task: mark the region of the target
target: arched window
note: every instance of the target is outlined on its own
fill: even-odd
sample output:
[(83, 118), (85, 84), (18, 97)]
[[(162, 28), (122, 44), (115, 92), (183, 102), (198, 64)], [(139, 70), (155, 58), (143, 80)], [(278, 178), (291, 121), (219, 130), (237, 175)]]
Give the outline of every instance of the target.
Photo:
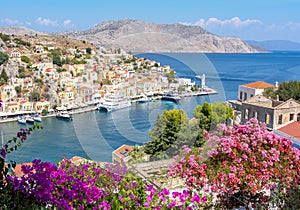
[(270, 122), (270, 116), (267, 112), (265, 115), (265, 123), (268, 125)]
[(245, 109), (245, 115), (244, 117), (247, 121), (249, 117), (249, 110), (247, 109)]
[(294, 119), (294, 113), (290, 113), (290, 116), (289, 121), (293, 121)]
[(258, 112), (257, 111), (253, 111), (252, 116), (252, 117), (257, 119), (258, 115)]
[(300, 122), (300, 113), (298, 113), (297, 116), (297, 121)]
[(284, 115), (280, 114), (278, 120), (278, 124), (282, 124), (283, 116)]

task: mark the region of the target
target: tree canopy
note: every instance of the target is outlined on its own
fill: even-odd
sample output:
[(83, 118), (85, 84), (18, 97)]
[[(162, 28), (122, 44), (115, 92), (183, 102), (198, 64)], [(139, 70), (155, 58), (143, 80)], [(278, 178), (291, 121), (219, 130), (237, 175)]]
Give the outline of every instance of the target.
[(218, 124), (222, 124), (226, 123), (226, 119), (233, 118), (233, 109), (229, 107), (226, 103), (222, 102), (217, 102), (212, 104), (205, 102), (202, 106), (200, 105), (197, 106), (193, 113), (194, 117), (199, 121), (199, 127), (202, 129), (209, 131), (212, 129), (215, 129)]
[(92, 51), (93, 50), (89, 47), (87, 48), (86, 49), (86, 53), (90, 55)]
[(40, 93), (36, 91), (34, 91), (30, 93), (30, 99), (33, 101), (39, 101), (40, 99)]
[(174, 80), (176, 75), (176, 73), (172, 68), (170, 71), (165, 74), (165, 75), (168, 79), (170, 81)]
[(8, 77), (6, 71), (3, 69), (0, 75), (0, 85), (6, 84), (8, 80)]
[(153, 156), (157, 156), (161, 155), (165, 152), (174, 144), (178, 141), (178, 134), (182, 128), (188, 124), (189, 120), (186, 114), (183, 110), (173, 109), (175, 110), (164, 110), (163, 114), (159, 115), (155, 125), (153, 129), (151, 130), (150, 130), (149, 134), (151, 141), (145, 144), (145, 152)]
[(0, 34), (0, 38), (5, 42), (10, 40), (10, 37), (8, 35), (1, 33)]
[(29, 58), (28, 57), (23, 55), (22, 57), (21, 55), (21, 61), (26, 62), (24, 63), (30, 64), (31, 62)]
[(227, 118), (233, 118), (233, 110), (224, 103), (218, 103), (210, 104), (205, 102), (202, 106), (197, 106), (193, 113), (196, 120), (189, 121), (188, 117), (184, 111), (175, 109), (174, 110), (164, 111), (163, 114), (159, 115), (155, 125), (152, 130), (150, 130), (149, 134), (151, 141), (145, 144), (145, 152), (155, 158), (172, 157), (178, 154), (181, 150), (182, 146), (187, 145), (193, 147), (198, 147), (202, 146), (205, 142), (204, 135), (213, 128), (216, 128), (217, 125), (221, 123), (225, 123)]
[(290, 81), (287, 82), (285, 81), (281, 82), (277, 90), (273, 88), (267, 88), (263, 93), (263, 94), (265, 97), (269, 97), (273, 99), (276, 99), (278, 94), (280, 100), (285, 101), (291, 98), (300, 101), (300, 81), (297, 81), (294, 80)]
[(1, 65), (9, 59), (9, 56), (7, 54), (0, 51), (0, 65)]

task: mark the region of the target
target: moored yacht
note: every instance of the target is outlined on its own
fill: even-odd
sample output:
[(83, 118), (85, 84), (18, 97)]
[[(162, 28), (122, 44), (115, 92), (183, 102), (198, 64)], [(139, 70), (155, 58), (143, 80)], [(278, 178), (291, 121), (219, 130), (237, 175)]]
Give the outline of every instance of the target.
[(30, 124), (34, 124), (35, 121), (34, 121), (33, 117), (29, 116), (26, 116), (25, 120), (26, 118), (26, 123)]
[(38, 122), (42, 122), (42, 119), (40, 115), (39, 114), (35, 114), (33, 118), (34, 120), (34, 121)]
[(153, 100), (149, 97), (145, 95), (143, 95), (138, 99), (135, 101), (139, 103), (144, 103), (152, 101)]
[(21, 124), (26, 124), (26, 118), (24, 117), (19, 116), (17, 120), (18, 123)]
[(56, 114), (56, 118), (62, 119), (65, 120), (72, 120), (72, 118), (70, 114), (66, 111), (60, 111)]
[(123, 97), (122, 97), (115, 95), (109, 95), (105, 97), (104, 100), (97, 105), (98, 110), (103, 111), (109, 112), (117, 110), (124, 108), (129, 107), (131, 106), (131, 102), (130, 100)]

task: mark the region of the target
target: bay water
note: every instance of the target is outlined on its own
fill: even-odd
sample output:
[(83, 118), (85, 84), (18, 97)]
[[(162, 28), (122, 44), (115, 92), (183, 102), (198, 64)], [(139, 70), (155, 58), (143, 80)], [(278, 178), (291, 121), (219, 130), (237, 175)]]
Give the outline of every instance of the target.
[[(273, 84), (277, 81), (279, 82), (293, 80), (300, 80), (300, 52), (274, 52), (272, 53), (246, 54), (210, 54), (188, 53), (136, 53), (135, 55), (139, 57), (143, 57), (160, 62), (163, 65), (169, 65), (177, 71), (177, 77), (191, 78), (200, 86), (200, 81), (195, 79), (195, 75), (206, 74), (206, 85), (218, 91), (216, 95), (192, 97), (184, 97), (179, 104), (159, 100), (141, 104), (137, 103), (133, 103), (131, 107), (120, 110), (110, 113), (96, 111), (73, 115), (73, 121), (65, 121), (54, 118), (43, 118), (43, 130), (34, 131), (19, 149), (8, 156), (8, 158), (17, 162), (29, 162), (35, 159), (56, 163), (65, 157), (70, 158), (74, 156), (88, 157), (94, 160), (111, 162), (112, 152), (115, 149), (124, 144), (135, 145), (141, 145), (149, 140), (148, 132), (155, 123), (157, 116), (165, 110), (177, 108), (184, 109), (191, 119), (192, 113), (196, 106), (206, 101), (210, 102), (223, 101), (237, 98), (238, 85), (258, 81), (264, 81)], [(21, 125), (16, 122), (0, 123), (0, 129), (4, 142), (15, 136), (20, 128), (26, 128), (26, 125)]]

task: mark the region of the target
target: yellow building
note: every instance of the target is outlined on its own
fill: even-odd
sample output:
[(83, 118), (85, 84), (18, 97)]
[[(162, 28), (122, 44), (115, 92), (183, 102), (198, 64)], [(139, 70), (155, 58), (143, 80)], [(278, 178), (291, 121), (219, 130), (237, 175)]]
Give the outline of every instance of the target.
[(15, 102), (8, 102), (6, 105), (6, 110), (4, 111), (12, 113), (19, 111), (19, 103)]
[(41, 101), (34, 102), (34, 108), (35, 112), (41, 113), (43, 109), (47, 110), (48, 111), (50, 107), (50, 102), (43, 100), (39, 100)]
[(19, 108), (20, 106), (19, 110), (22, 111), (32, 111), (34, 110), (33, 106), (33, 102), (31, 102), (23, 100), (24, 101), (20, 101), (19, 104), (20, 104)]

